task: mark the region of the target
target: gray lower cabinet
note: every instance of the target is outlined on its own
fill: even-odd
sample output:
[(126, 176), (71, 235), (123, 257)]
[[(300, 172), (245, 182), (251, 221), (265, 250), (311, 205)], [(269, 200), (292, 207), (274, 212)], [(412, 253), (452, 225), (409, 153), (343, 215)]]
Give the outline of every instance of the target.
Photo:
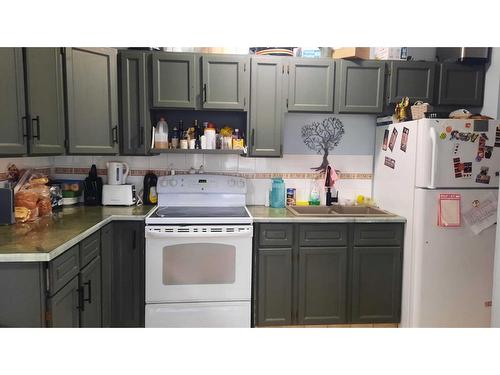
[(456, 63), (440, 63), (439, 68), (438, 93), (437, 104), (442, 105), (459, 105), (480, 106), (483, 102), (485, 73), (483, 65), (467, 65)]
[(389, 80), (387, 90), (387, 103), (392, 104), (401, 101), (403, 97), (409, 97), (411, 104), (418, 100), (429, 103), (433, 103), (434, 99), (434, 88), (436, 64), (433, 62), (407, 61), (391, 61), (389, 64)]
[(153, 106), (159, 108), (183, 108), (196, 109), (197, 55), (190, 53), (153, 52), (152, 57), (152, 72)]
[(346, 319), (347, 252), (347, 247), (300, 247), (298, 254), (298, 324), (326, 324), (345, 323)]
[(27, 137), (25, 103), (22, 48), (0, 48), (0, 101), (1, 105), (0, 116), (0, 155), (21, 155), (27, 153)]
[(387, 246), (375, 247), (361, 247), (355, 246), (352, 251), (352, 300), (351, 323), (371, 323), (400, 322), (401, 304), (402, 262), (402, 251), (401, 247), (391, 247)]
[(29, 125), (29, 151), (31, 155), (56, 154), (64, 154), (65, 124), (64, 90), (63, 73), (63, 50), (59, 48), (25, 48), (25, 64), (27, 108)]
[(272, 249), (268, 248), (257, 249), (258, 260), (257, 303), (257, 321), (259, 326), (274, 325), (287, 325), (292, 324), (292, 248), (276, 248)]
[(110, 48), (66, 48), (65, 53), (67, 106), (68, 126), (67, 125), (68, 151), (72, 154), (116, 154), (118, 150), (118, 104), (117, 81), (117, 50)]
[(144, 327), (145, 300), (144, 257), (144, 222), (131, 221), (115, 223), (113, 231), (112, 274), (111, 326), (116, 327)]
[(287, 108), (289, 112), (299, 111), (310, 112), (333, 112), (334, 90), (334, 60), (326, 59), (292, 58), (287, 67), (287, 71), (289, 75)]
[(80, 326), (80, 322), (81, 296), (81, 290), (79, 286), (78, 277), (75, 277), (65, 286), (54, 295), (49, 298), (47, 304), (48, 312), (46, 317), (48, 322), (48, 327), (59, 328), (76, 328)]
[(202, 76), (202, 108), (207, 109), (247, 110), (249, 99), (250, 60), (248, 56), (242, 55), (224, 55), (209, 54), (201, 56)]
[(80, 322), (80, 327), (87, 328), (96, 328), (101, 327), (101, 260), (99, 256), (97, 256), (86, 266), (81, 271), (79, 277), (80, 284), (81, 302), (80, 311), (81, 309)]
[(252, 57), (251, 66), (249, 129), (250, 138), (249, 141), (249, 156), (282, 156), (282, 132), (284, 121), (285, 99), (284, 90), (287, 84), (285, 70), (285, 66), (281, 58), (264, 56), (266, 57)]
[(121, 153), (125, 155), (147, 155), (151, 141), (151, 136), (152, 126), (150, 116), (148, 96), (148, 60), (149, 54), (141, 51), (121, 51), (119, 55), (119, 62), (120, 116)]
[(352, 61), (341, 59), (336, 61), (335, 98), (335, 110), (339, 113), (380, 113), (383, 109), (384, 86), (385, 74), (385, 61), (362, 60)]
[(253, 296), (254, 322), (255, 326), (334, 324), (357, 323), (400, 323), (402, 271), (402, 250), (404, 224), (396, 223), (347, 224), (337, 223), (256, 223), (254, 244), (254, 287)]

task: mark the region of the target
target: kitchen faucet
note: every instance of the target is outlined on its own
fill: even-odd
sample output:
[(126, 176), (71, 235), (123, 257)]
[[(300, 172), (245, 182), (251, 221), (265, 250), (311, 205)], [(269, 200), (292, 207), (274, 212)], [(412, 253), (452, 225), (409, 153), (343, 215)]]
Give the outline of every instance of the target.
[(338, 203), (338, 190), (335, 197), (332, 196), (331, 191), (332, 186), (333, 188), (334, 181), (331, 177), (331, 167), (329, 164), (326, 168), (325, 189), (326, 187), (326, 206), (331, 206), (333, 202), (334, 203)]

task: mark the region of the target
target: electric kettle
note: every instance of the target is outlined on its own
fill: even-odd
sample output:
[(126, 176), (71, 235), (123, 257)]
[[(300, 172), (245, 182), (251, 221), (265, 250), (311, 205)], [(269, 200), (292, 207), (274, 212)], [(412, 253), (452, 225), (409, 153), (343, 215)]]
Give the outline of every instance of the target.
[(128, 176), (130, 170), (128, 164), (124, 162), (106, 162), (107, 170), (107, 184), (112, 185), (121, 185), (126, 184), (126, 180)]

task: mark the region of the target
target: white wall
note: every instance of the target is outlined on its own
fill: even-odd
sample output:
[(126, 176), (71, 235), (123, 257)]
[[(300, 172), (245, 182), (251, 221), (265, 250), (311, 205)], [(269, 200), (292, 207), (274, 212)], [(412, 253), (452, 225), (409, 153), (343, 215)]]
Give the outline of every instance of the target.
[(500, 119), (500, 48), (497, 47), (492, 49), (491, 63), (487, 69), (486, 74), (483, 106), (481, 112), (484, 115), (490, 116), (495, 119)]

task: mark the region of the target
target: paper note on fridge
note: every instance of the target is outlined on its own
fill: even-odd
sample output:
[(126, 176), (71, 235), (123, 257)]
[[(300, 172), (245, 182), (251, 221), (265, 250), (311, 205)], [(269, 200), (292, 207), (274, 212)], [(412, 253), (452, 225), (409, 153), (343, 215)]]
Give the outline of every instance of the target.
[(460, 208), (461, 194), (440, 194), (439, 200), (438, 215), (438, 226), (445, 227), (461, 227), (461, 222)]
[(482, 232), (482, 231), (495, 224), (497, 220), (497, 213), (498, 199), (494, 193), (490, 193), (485, 199), (477, 204), (477, 207), (473, 207), (469, 210), (463, 213), (463, 217), (465, 222), (476, 235)]

